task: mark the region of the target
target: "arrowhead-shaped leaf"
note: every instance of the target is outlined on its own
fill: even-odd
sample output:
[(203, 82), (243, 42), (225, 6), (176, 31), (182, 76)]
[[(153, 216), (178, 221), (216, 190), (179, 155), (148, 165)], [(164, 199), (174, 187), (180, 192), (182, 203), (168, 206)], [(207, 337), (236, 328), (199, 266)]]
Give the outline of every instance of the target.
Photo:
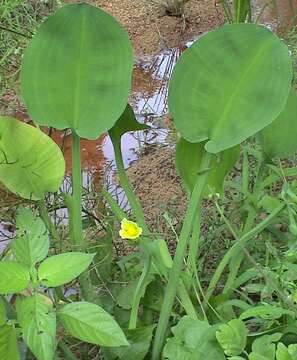
[(292, 75), (292, 67), (289, 51), (282, 41), (265, 27), (252, 24), (232, 24), (223, 26), (214, 31), (208, 33), (199, 39), (187, 50), (182, 55), (174, 69), (169, 88), (169, 109), (178, 130), (185, 139), (191, 142), (201, 142), (207, 140), (205, 147), (208, 152), (216, 153), (239, 144), (244, 140), (253, 135), (274, 121), (284, 107), (291, 87)]
[(50, 299), (41, 294), (36, 294), (29, 297), (18, 297), (16, 303), (17, 318), (20, 324), (23, 334), (23, 338), (26, 344), (37, 358), (39, 360), (50, 360), (54, 359), (56, 344), (55, 335), (56, 337), (56, 316)]
[(30, 275), (28, 269), (23, 265), (15, 261), (4, 260), (0, 262), (0, 294), (10, 294), (19, 292), (27, 288), (29, 284), (30, 279)]
[(78, 252), (69, 252), (49, 257), (41, 263), (38, 269), (38, 277), (41, 282), (47, 287), (56, 287), (68, 283), (73, 280), (89, 267), (93, 259), (95, 254), (89, 254)]
[(16, 221), (17, 229), (17, 235), (13, 240), (11, 246), (12, 250), (18, 261), (23, 263), (30, 267), (43, 260), (47, 255), (49, 248), (49, 238), (47, 230), (45, 225), (43, 221), (39, 218), (34, 215), (31, 210), (25, 208), (21, 208), (18, 213)]
[(132, 108), (128, 103), (125, 110), (116, 123), (109, 131), (109, 134), (114, 144), (115, 143), (120, 143), (121, 136), (128, 132), (133, 131), (137, 131), (150, 129), (150, 127), (144, 124), (139, 123), (136, 119), (134, 112)]
[(39, 200), (43, 198), (46, 192), (56, 192), (59, 188), (63, 179), (65, 170), (65, 163), (63, 155), (56, 143), (39, 129), (10, 117), (0, 117), (0, 181), (12, 192), (26, 199)]
[(112, 16), (93, 6), (84, 3), (66, 5), (45, 20), (32, 39), (24, 55), (21, 72), (21, 90), (30, 115), (35, 123), (60, 129), (71, 128), (80, 136), (90, 139), (94, 139), (112, 127), (125, 109), (131, 85), (131, 76), (133, 64), (132, 48), (126, 32)]
[(108, 347), (129, 345), (129, 344), (123, 332), (113, 317), (106, 312), (99, 306), (88, 302), (75, 302), (66, 305), (58, 311), (58, 318), (66, 330), (74, 337), (86, 342)]

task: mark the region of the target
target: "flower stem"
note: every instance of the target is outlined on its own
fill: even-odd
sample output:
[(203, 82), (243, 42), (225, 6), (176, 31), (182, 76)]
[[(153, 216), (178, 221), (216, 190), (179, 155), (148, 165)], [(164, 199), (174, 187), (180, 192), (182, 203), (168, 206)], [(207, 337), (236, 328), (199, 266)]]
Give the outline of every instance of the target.
[(159, 321), (155, 337), (152, 354), (152, 360), (159, 360), (161, 357), (162, 348), (164, 343), (167, 327), (171, 312), (179, 281), (188, 240), (190, 236), (197, 211), (198, 206), (200, 202), (208, 175), (208, 171), (204, 171), (209, 168), (211, 158), (211, 154), (204, 152), (200, 167), (200, 174), (199, 174), (193, 191), (188, 206), (185, 218), (177, 246), (172, 268), (170, 269), (169, 279), (163, 302)]

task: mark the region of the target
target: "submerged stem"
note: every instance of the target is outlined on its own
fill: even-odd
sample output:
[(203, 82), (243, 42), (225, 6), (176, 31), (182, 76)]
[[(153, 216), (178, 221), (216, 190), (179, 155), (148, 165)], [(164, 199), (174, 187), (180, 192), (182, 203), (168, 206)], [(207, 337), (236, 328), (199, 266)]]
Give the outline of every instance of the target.
[(168, 284), (163, 302), (159, 321), (155, 337), (152, 355), (152, 360), (159, 360), (165, 338), (166, 331), (178, 285), (182, 268), (183, 260), (195, 217), (197, 213), (197, 209), (201, 199), (207, 178), (208, 171), (205, 171), (210, 165), (211, 154), (205, 152), (202, 159), (200, 167), (200, 173), (198, 176), (187, 210), (176, 251), (172, 267), (170, 271)]

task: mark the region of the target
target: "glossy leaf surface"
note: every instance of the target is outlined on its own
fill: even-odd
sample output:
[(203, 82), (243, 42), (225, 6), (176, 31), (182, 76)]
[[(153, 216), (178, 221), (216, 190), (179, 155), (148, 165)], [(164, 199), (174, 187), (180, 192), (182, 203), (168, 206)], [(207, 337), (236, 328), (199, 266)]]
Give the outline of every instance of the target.
[(285, 106), (291, 85), (292, 75), (292, 67), (288, 48), (270, 31), (264, 27), (252, 24), (234, 24), (223, 26), (216, 30), (208, 33), (195, 42), (189, 49), (184, 52), (174, 69), (169, 88), (169, 109), (178, 130), (185, 139), (191, 142), (201, 142), (207, 140), (205, 147), (208, 152), (217, 153), (238, 144), (271, 123), (279, 114)]
[(124, 346), (129, 344), (123, 332), (113, 317), (106, 312), (100, 307), (98, 305), (86, 302), (74, 302), (66, 305), (58, 311), (58, 317), (65, 329), (74, 337), (86, 342), (103, 346), (111, 347), (116, 346)]
[(131, 84), (131, 75), (133, 63), (132, 49), (127, 34), (121, 26), (113, 17), (101, 10), (85, 3), (65, 5), (42, 24), (32, 39), (24, 55), (21, 73), (21, 90), (31, 117), (37, 124), (51, 126), (59, 129), (72, 128), (81, 137), (94, 139), (112, 127), (125, 109)]
[(0, 181), (12, 192), (26, 199), (38, 200), (43, 198), (46, 192), (56, 192), (59, 188), (63, 179), (65, 170), (65, 163), (63, 155), (56, 143), (39, 129), (10, 117), (0, 117)]

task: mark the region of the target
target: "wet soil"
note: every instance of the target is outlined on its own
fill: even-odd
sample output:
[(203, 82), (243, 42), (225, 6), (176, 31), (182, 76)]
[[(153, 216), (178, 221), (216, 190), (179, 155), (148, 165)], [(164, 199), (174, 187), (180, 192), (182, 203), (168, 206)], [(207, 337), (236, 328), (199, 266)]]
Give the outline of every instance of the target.
[[(127, 31), (133, 44), (134, 51), (136, 56), (142, 56), (159, 52), (170, 48), (177, 47), (188, 40), (214, 28), (223, 23), (224, 19), (221, 8), (217, 1), (213, 0), (190, 0), (185, 4), (183, 17), (167, 16), (165, 10), (162, 0), (90, 0), (89, 3), (99, 7), (111, 14), (122, 24)], [(67, 0), (68, 3), (73, 3), (73, 0)]]

